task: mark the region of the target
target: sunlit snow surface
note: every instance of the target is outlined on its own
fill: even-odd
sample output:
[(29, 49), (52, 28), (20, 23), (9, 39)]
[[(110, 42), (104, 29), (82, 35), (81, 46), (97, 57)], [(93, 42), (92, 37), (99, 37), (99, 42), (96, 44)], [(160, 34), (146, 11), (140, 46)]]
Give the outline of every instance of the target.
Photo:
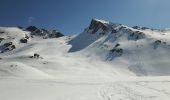
[[(169, 51), (170, 51), (168, 46), (162, 45), (155, 50), (152, 43), (156, 40), (160, 39), (170, 43), (170, 32), (167, 31), (161, 32), (149, 30), (145, 30), (147, 38), (141, 40), (135, 41), (129, 40), (123, 36), (116, 40), (113, 39), (112, 34), (107, 33), (109, 35), (95, 37), (95, 35), (91, 36), (90, 34), (83, 33), (74, 38), (65, 36), (65, 37), (54, 39), (42, 39), (37, 37), (33, 38), (26, 44), (20, 44), (19, 39), (23, 37), (22, 34), (29, 34), (26, 32), (20, 30), (16, 28), (8, 29), (4, 28), (10, 37), (17, 37), (14, 39), (10, 38), (4, 41), (15, 41), (17, 48), (12, 51), (0, 54), (1, 59), (0, 62), (0, 100), (169, 100), (170, 96), (170, 64), (169, 60), (170, 56)], [(107, 60), (107, 56), (109, 48), (113, 48), (116, 43), (120, 43), (122, 48), (127, 51), (120, 57), (116, 57), (111, 60)], [(37, 52), (43, 58), (37, 59), (28, 58), (32, 55)], [(75, 48), (71, 50), (80, 50), (75, 52), (68, 52), (74, 46)], [(74, 45), (69, 44), (70, 39), (74, 40)], [(104, 48), (107, 44), (108, 48)], [(15, 36), (19, 34), (19, 36)]]

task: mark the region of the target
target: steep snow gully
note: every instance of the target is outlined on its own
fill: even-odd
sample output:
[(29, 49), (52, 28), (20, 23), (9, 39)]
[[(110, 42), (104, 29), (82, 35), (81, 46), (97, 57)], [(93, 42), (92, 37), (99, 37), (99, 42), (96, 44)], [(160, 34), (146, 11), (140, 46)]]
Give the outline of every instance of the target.
[(62, 32), (54, 31), (50, 32), (50, 31), (32, 26), (25, 29), (20, 27), (0, 27), (0, 98), (3, 100), (169, 100), (170, 96), (170, 64), (169, 60), (170, 56), (169, 52), (170, 50), (170, 30), (166, 29), (165, 30), (153, 29), (138, 26), (130, 27), (120, 24), (115, 24), (111, 22), (97, 19), (92, 19), (90, 25), (80, 34), (72, 36), (63, 36)]

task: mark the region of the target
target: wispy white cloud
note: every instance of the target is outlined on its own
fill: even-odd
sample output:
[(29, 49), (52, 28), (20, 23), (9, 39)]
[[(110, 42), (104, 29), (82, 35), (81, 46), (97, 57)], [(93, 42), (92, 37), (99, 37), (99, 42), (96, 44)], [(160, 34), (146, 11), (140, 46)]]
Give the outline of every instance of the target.
[(28, 24), (32, 24), (32, 22), (33, 22), (35, 18), (31, 16), (29, 17), (28, 18)]

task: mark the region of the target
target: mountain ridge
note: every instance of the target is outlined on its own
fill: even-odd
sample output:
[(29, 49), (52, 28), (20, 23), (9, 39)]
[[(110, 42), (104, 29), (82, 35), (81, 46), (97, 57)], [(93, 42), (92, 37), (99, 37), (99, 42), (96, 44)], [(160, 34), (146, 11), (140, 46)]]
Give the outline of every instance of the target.
[[(99, 59), (102, 61), (111, 63), (111, 65), (115, 64), (126, 70), (129, 70), (137, 75), (141, 76), (150, 75), (170, 75), (169, 71), (164, 69), (169, 69), (169, 62), (166, 60), (170, 57), (169, 53), (170, 47), (170, 43), (169, 39), (170, 37), (168, 29), (163, 31), (161, 30), (155, 30), (147, 28), (135, 27), (129, 27), (125, 25), (119, 24), (114, 24), (110, 22), (102, 20), (96, 19), (92, 19), (88, 27), (81, 33), (75, 36), (66, 36), (60, 35), (59, 36), (54, 35), (55, 38), (49, 35), (48, 30), (34, 27), (36, 26), (31, 26), (25, 29), (15, 28), (1, 28), (0, 30), (1, 34), (1, 38), (0, 49), (3, 55), (9, 54), (25, 50), (25, 48), (33, 47), (31, 45), (36, 45), (35, 43), (39, 44), (38, 40), (39, 41), (51, 41), (51, 39), (57, 39), (63, 38), (64, 39), (62, 44), (65, 44), (69, 46), (66, 53), (73, 54), (77, 54), (81, 56), (84, 56), (91, 59)], [(38, 58), (38, 57), (42, 58), (38, 51), (33, 53), (28, 57), (34, 58)], [(162, 62), (165, 68), (160, 71), (159, 66)], [(49, 46), (45, 44), (43, 48), (47, 48)], [(134, 61), (136, 63), (130, 63)], [(151, 60), (148, 62), (149, 58)], [(54, 44), (52, 41), (52, 45)], [(37, 50), (39, 50), (38, 48), (37, 46)], [(52, 48), (54, 47), (49, 47)]]
[(169, 100), (170, 94), (170, 64), (169, 60), (170, 56), (169, 52), (170, 50), (170, 30), (156, 30), (138, 27), (130, 27), (120, 24), (113, 24), (107, 21), (93, 19), (83, 32), (79, 34), (71, 36), (64, 36), (51, 38), (49, 34), (47, 29), (36, 28), (31, 32), (24, 29), (13, 27), (0, 27), (0, 93), (0, 97), (4, 100), (78, 100)]

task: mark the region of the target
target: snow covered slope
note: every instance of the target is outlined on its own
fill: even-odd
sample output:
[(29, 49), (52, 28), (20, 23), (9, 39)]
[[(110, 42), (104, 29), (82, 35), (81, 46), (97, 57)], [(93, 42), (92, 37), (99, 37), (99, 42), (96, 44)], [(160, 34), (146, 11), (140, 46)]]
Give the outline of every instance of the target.
[(23, 46), (27, 43), (31, 41), (32, 38), (41, 38), (45, 39), (50, 38), (58, 38), (64, 36), (62, 33), (55, 30), (54, 30), (51, 32), (45, 29), (40, 29), (34, 26), (29, 26), (29, 27), (25, 29), (20, 27), (0, 27), (0, 52), (2, 53), (10, 51), (12, 51)]
[(102, 20), (97, 19), (93, 19), (88, 27), (81, 34), (72, 36), (66, 36), (58, 38), (52, 38), (48, 36), (56, 37), (59, 32), (52, 32), (56, 34), (46, 36), (45, 30), (43, 29), (30, 30), (11, 27), (0, 27), (0, 37), (1, 41), (0, 46), (0, 98), (3, 100), (169, 100), (170, 96), (170, 65), (169, 60), (170, 56), (169, 52), (170, 46), (170, 29), (161, 30), (151, 29), (144, 27), (129, 27), (125, 25), (117, 24)]
[(96, 56), (100, 57), (103, 61), (109, 61), (114, 65), (122, 66), (119, 68), (127, 69), (137, 74), (135, 75), (170, 75), (170, 64), (169, 60), (170, 56), (169, 52), (170, 50), (170, 34), (168, 30), (160, 30), (145, 28), (135, 28), (137, 27), (132, 28), (124, 25), (118, 24), (113, 24), (110, 22), (99, 20), (94, 18), (91, 22), (90, 26), (82, 33), (73, 39), (68, 43), (72, 45), (72, 48), (68, 51), (73, 52), (79, 51), (83, 53), (87, 56), (90, 56), (95, 58)]
[(0, 27), (0, 52), (3, 53), (9, 51), (11, 51), (15, 49), (20, 46), (23, 46), (18, 44), (21, 44), (21, 40), (23, 43), (24, 39), (26, 43), (27, 42), (29, 38), (29, 32), (24, 31), (16, 27)]

